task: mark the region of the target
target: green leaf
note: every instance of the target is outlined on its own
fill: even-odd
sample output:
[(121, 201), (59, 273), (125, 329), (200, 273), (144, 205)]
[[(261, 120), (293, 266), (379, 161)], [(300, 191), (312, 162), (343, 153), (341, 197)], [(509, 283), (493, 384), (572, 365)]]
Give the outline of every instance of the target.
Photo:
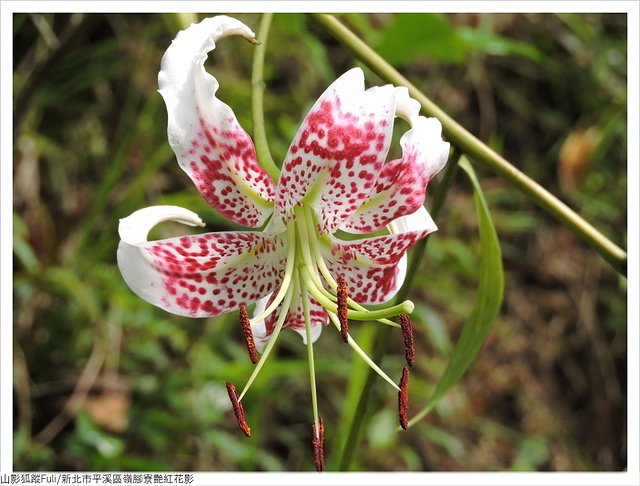
[(381, 35), (375, 40), (374, 48), (382, 57), (392, 64), (401, 65), (414, 60), (421, 56), (427, 57), (438, 60), (458, 63), (463, 61), (465, 56), (465, 45), (452, 25), (440, 14), (396, 14)]
[(544, 56), (540, 51), (531, 45), (494, 34), (470, 28), (460, 28), (457, 32), (460, 38), (469, 50), (473, 50), (492, 55), (509, 55), (527, 58), (533, 61), (540, 61)]
[(503, 298), (504, 282), (504, 277), (500, 244), (490, 213), (479, 182), (471, 165), (466, 158), (462, 158), (459, 163), (459, 167), (467, 174), (473, 187), (480, 239), (479, 283), (476, 301), (453, 351), (444, 373), (431, 395), (426, 405), (408, 424), (412, 425), (427, 415), (439, 399), (455, 384), (460, 380), (475, 358), (482, 347), (491, 329), (492, 324), (499, 312)]

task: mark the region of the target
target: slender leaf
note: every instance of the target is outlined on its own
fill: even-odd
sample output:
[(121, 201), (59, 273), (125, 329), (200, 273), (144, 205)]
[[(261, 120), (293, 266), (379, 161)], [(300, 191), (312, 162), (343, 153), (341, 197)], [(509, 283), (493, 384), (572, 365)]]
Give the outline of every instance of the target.
[(504, 278), (500, 243), (489, 210), (480, 185), (473, 169), (467, 158), (462, 158), (459, 163), (460, 168), (467, 174), (473, 187), (478, 223), (480, 241), (479, 284), (477, 298), (471, 313), (455, 346), (446, 369), (438, 384), (433, 391), (425, 407), (409, 422), (412, 425), (428, 414), (439, 399), (462, 377), (481, 349), (491, 329), (493, 323), (500, 309), (503, 297)]

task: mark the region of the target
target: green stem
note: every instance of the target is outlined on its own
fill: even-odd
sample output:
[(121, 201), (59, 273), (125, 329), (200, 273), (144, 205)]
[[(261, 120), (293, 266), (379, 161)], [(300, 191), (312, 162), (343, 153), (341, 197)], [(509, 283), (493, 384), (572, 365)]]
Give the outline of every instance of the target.
[[(357, 403), (353, 421), (351, 424), (342, 454), (338, 470), (348, 470), (357, 449), (361, 430), (365, 421), (369, 399), (376, 379), (376, 373), (370, 369), (367, 374), (365, 382)], [(435, 193), (431, 210), (431, 215), (435, 221), (443, 205), (453, 180), (461, 154), (459, 150), (455, 149), (449, 160), (445, 173)], [(400, 302), (406, 298), (408, 294), (426, 248), (427, 236), (416, 246), (407, 273), (404, 283), (395, 298), (396, 302)], [(386, 327), (377, 332), (372, 360), (377, 363), (381, 362), (382, 358), (391, 339), (391, 327)]]
[(253, 135), (257, 158), (260, 164), (267, 172), (276, 183), (279, 178), (280, 172), (270, 153), (265, 129), (263, 105), (263, 95), (265, 84), (263, 78), (264, 61), (269, 30), (274, 13), (266, 13), (262, 15), (258, 33), (258, 40), (262, 43), (256, 46), (253, 58), (251, 83), (252, 87), (252, 111)]
[(581, 238), (607, 261), (616, 271), (625, 276), (627, 272), (627, 253), (606, 237), (543, 187), (520, 171), (505, 159), (471, 134), (448, 115), (358, 37), (333, 16), (328, 14), (314, 13), (313, 18), (343, 44), (361, 61), (384, 80), (395, 85), (402, 85), (408, 87), (410, 95), (420, 103), (424, 112), (439, 119), (442, 124), (444, 134), (450, 142), (471, 158), (487, 167), (506, 179), (527, 197), (534, 202)]

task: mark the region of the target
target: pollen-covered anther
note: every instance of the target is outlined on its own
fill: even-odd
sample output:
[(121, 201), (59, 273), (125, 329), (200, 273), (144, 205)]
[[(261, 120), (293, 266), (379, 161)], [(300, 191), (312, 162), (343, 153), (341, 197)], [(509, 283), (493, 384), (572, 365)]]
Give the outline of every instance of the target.
[(415, 347), (414, 343), (413, 330), (411, 320), (408, 314), (401, 314), (399, 317), (404, 344), (406, 361), (408, 366), (412, 367), (415, 360)]
[(400, 425), (405, 431), (408, 426), (408, 391), (409, 375), (410, 375), (408, 367), (403, 367), (402, 375), (399, 386), (398, 401), (399, 419)]
[(346, 343), (348, 342), (349, 323), (348, 316), (348, 309), (347, 302), (349, 295), (349, 289), (344, 277), (340, 275), (337, 281), (337, 308), (342, 340)]
[(244, 413), (244, 409), (241, 403), (239, 402), (236, 390), (233, 384), (227, 381), (226, 386), (234, 411), (239, 426), (247, 437), (251, 437), (251, 430), (246, 421)]
[(243, 334), (246, 344), (249, 355), (252, 362), (255, 365), (258, 361), (258, 355), (256, 350), (256, 346), (253, 338), (253, 334), (251, 329), (249, 316), (247, 310), (246, 304), (240, 304), (239, 315)]
[(324, 461), (324, 424), (322, 418), (319, 418), (318, 426), (317, 430), (315, 422), (312, 426), (312, 441), (314, 457), (314, 463), (317, 471), (320, 472), (324, 471), (325, 466)]

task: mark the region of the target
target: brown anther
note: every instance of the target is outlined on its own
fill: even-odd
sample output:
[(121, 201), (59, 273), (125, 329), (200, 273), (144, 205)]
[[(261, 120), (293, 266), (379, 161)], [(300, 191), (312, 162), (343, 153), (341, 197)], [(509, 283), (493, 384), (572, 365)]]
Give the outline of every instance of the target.
[(251, 361), (255, 365), (258, 361), (258, 356), (250, 324), (250, 320), (248, 314), (246, 304), (240, 304), (239, 314), (242, 328), (243, 336), (245, 340)]
[(317, 471), (320, 472), (324, 471), (325, 466), (324, 461), (324, 426), (322, 418), (319, 418), (319, 426), (317, 431), (315, 423), (312, 426), (312, 441), (314, 457), (314, 463)]
[(402, 376), (399, 384), (400, 390), (398, 395), (398, 399), (399, 421), (402, 428), (406, 430), (408, 425), (408, 395), (409, 371), (409, 367), (404, 367), (402, 372)]
[(346, 344), (348, 341), (349, 326), (347, 300), (349, 295), (349, 289), (343, 276), (342, 275), (338, 277), (337, 298), (337, 311), (340, 324), (340, 330), (342, 339)]
[(415, 358), (415, 350), (413, 332), (411, 320), (408, 314), (401, 314), (399, 317), (404, 342), (405, 354), (406, 361), (409, 367), (413, 366)]
[(246, 421), (242, 404), (239, 402), (236, 390), (233, 384), (227, 381), (226, 386), (234, 411), (239, 426), (247, 437), (251, 437), (251, 430)]

